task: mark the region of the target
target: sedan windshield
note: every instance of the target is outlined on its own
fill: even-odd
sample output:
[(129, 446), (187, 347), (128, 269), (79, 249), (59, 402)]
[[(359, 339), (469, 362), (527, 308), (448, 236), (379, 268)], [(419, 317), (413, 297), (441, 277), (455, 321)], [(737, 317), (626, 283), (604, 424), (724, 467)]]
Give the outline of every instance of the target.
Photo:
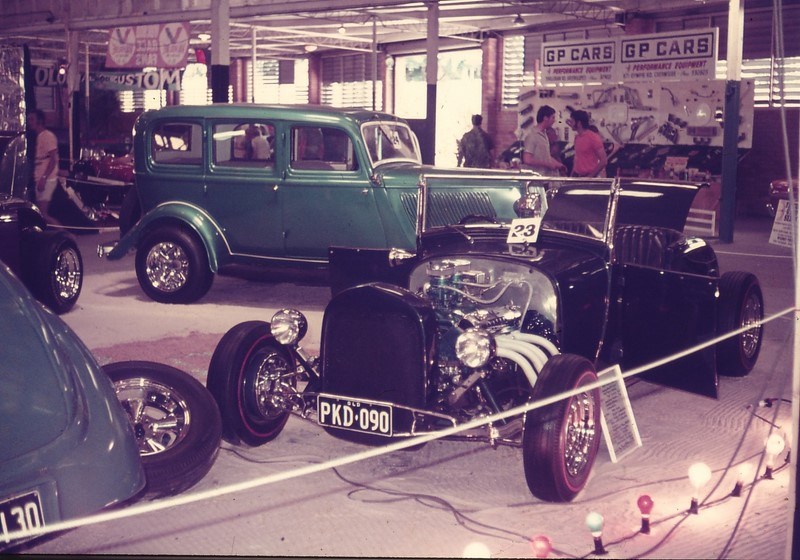
[(373, 167), (392, 161), (402, 161), (421, 164), (421, 157), (416, 136), (405, 123), (386, 121), (373, 121), (362, 125), (361, 130)]

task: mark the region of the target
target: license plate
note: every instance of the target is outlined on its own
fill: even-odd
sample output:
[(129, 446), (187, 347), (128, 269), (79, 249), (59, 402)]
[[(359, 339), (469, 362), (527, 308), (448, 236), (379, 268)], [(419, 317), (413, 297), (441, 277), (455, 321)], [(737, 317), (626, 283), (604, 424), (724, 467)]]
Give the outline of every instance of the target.
[(25, 531), (38, 528), (44, 525), (41, 502), (38, 492), (33, 491), (0, 501), (0, 542), (7, 544), (11, 542), (9, 534), (19, 531)]
[(325, 426), (345, 429), (359, 432), (384, 436), (392, 436), (392, 406), (387, 404), (323, 395), (319, 395), (317, 403), (318, 419), (319, 424)]

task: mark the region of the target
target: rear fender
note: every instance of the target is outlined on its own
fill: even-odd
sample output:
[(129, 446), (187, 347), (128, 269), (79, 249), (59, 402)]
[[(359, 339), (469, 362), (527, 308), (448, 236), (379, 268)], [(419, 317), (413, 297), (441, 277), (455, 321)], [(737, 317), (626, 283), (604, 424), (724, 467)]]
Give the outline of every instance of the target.
[(107, 255), (110, 261), (120, 259), (130, 251), (136, 248), (144, 236), (158, 226), (170, 223), (177, 223), (183, 225), (195, 233), (202, 242), (206, 250), (211, 270), (216, 273), (220, 265), (220, 260), (224, 260), (230, 253), (227, 243), (220, 227), (206, 212), (195, 206), (180, 202), (169, 202), (160, 205), (143, 216), (139, 222), (125, 235)]

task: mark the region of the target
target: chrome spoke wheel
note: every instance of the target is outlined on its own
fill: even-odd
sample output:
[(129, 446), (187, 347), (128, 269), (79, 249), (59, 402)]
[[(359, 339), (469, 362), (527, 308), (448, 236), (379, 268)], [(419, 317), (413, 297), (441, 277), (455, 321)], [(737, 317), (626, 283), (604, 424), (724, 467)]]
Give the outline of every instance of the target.
[(578, 476), (589, 464), (594, 441), (597, 436), (597, 428), (594, 421), (596, 403), (591, 393), (583, 393), (571, 398), (564, 429), (564, 461), (567, 472), (573, 476)]
[(755, 292), (750, 291), (742, 309), (740, 324), (740, 328), (751, 326), (753, 327), (741, 334), (741, 344), (744, 355), (749, 359), (753, 358), (754, 354), (758, 351), (762, 332), (762, 325), (758, 324), (763, 315), (763, 311), (761, 301)]
[(186, 285), (189, 274), (189, 258), (181, 246), (173, 242), (163, 241), (154, 244), (147, 253), (145, 264), (145, 272), (152, 287), (163, 292), (175, 292)]
[(281, 354), (268, 347), (265, 353), (260, 353), (255, 356), (252, 363), (256, 368), (255, 373), (247, 379), (244, 389), (247, 402), (251, 412), (255, 412), (265, 420), (275, 419), (291, 408), (291, 399), (296, 393), (294, 386), (295, 381), (293, 368)]
[(68, 300), (76, 297), (81, 288), (82, 278), (82, 267), (80, 257), (76, 248), (68, 246), (57, 255), (55, 266), (52, 273), (52, 280), (55, 293), (64, 300)]
[(146, 456), (161, 453), (174, 447), (183, 440), (190, 427), (191, 419), (189, 408), (185, 400), (180, 394), (170, 387), (146, 378), (129, 378), (114, 382), (115, 391), (118, 399), (127, 413), (133, 426), (140, 454)]

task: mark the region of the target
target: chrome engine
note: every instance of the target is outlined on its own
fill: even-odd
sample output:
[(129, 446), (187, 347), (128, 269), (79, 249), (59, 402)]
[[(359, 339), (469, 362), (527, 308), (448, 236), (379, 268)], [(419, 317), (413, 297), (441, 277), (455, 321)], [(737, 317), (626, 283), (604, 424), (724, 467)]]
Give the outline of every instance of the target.
[[(430, 302), (435, 310), (439, 327), (436, 376), (432, 381), (440, 407), (451, 412), (457, 411), (465, 419), (498, 412), (525, 402), (544, 362), (558, 350), (552, 342), (539, 335), (520, 333), (523, 320), (532, 316), (551, 326), (555, 323), (556, 300), (551, 283), (544, 274), (523, 264), (480, 258), (443, 258), (422, 263), (412, 275), (410, 286), (413, 291)], [(496, 347), (494, 355), (483, 367), (469, 368), (456, 355), (456, 342), (463, 333), (476, 330), (485, 333)]]

